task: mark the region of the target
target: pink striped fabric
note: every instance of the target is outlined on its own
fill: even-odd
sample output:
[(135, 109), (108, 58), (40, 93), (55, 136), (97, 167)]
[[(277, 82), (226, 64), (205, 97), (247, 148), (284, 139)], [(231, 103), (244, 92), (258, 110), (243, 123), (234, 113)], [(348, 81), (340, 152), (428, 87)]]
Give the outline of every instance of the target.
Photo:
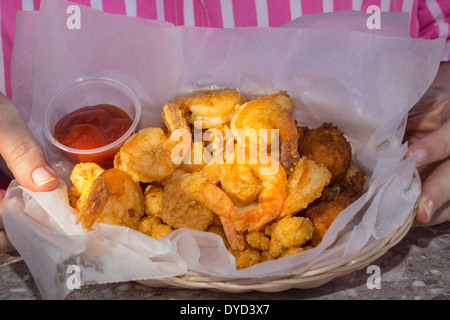
[[(268, 0), (264, 1), (258, 0), (68, 0), (74, 3), (92, 7), (109, 13), (127, 15), (133, 15), (144, 18), (168, 21), (176, 25), (200, 26), (220, 28), (258, 26), (278, 27), (302, 15), (317, 13), (348, 10), (359, 10), (366, 11), (369, 6), (376, 5), (380, 7), (381, 11), (400, 12), (408, 12), (410, 16), (410, 28), (412, 37), (422, 37), (428, 39), (440, 37), (446, 37), (450, 40), (449, 32), (450, 20), (450, 0)], [(12, 47), (16, 12), (20, 10), (39, 10), (41, 0), (0, 0), (0, 9), (2, 49), (0, 53), (0, 57), (4, 63), (4, 70), (0, 74), (0, 90), (10, 96), (10, 68)], [(448, 41), (444, 53), (443, 60), (448, 61), (450, 57), (450, 41)]]

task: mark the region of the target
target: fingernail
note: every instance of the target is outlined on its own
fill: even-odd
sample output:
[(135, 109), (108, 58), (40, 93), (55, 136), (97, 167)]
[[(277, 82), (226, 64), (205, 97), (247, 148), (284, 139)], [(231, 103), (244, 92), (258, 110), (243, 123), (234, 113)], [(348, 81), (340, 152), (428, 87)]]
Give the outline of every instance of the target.
[(39, 167), (33, 171), (32, 176), (33, 181), (37, 186), (41, 186), (46, 184), (57, 179), (55, 177), (47, 168), (41, 167)]
[(416, 160), (416, 164), (419, 165), (425, 163), (426, 159), (426, 154), (425, 150), (419, 149), (414, 151), (413, 150), (412, 155), (413, 155), (417, 156)]
[(434, 207), (434, 202), (431, 200), (427, 200), (424, 205), (424, 208), (427, 214), (428, 220), (429, 221), (434, 213), (435, 205)]

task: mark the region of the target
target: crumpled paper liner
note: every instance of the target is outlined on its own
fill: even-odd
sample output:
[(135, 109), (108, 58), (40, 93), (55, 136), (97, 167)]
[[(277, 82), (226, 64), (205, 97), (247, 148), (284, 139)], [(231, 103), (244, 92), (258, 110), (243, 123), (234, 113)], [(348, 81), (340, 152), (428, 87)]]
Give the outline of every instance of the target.
[[(402, 143), (407, 113), (428, 88), (437, 71), (444, 44), (443, 39), (433, 40), (411, 39), (404, 34), (405, 29), (386, 22), (386, 35), (370, 33), (360, 13), (348, 12), (335, 15), (315, 15), (316, 30), (312, 18), (305, 19), (307, 28), (302, 27), (302, 17), (283, 28), (253, 28), (219, 29), (174, 27), (164, 23), (111, 15), (81, 6), (81, 30), (66, 29), (68, 1), (47, 0), (42, 2), (38, 13), (22, 13), (18, 16), (12, 67), (12, 88), (13, 98), (61, 179), (58, 187), (54, 192), (34, 193), (13, 182), (8, 189), (3, 208), (3, 219), (9, 238), (26, 262), (44, 299), (63, 298), (70, 290), (70, 266), (79, 266), (81, 274), (81, 284), (164, 278), (183, 274), (188, 270), (226, 279), (264, 278), (300, 274), (314, 264), (354, 254), (374, 241), (390, 234), (405, 222), (420, 194), (420, 181), (414, 177), (415, 159), (403, 159), (407, 146)], [(72, 166), (62, 154), (47, 144), (40, 128), (40, 113), (57, 89), (74, 78), (87, 74), (104, 74), (125, 80), (136, 90), (143, 104), (142, 118), (139, 128), (162, 125), (160, 114), (163, 104), (180, 94), (210, 85), (235, 87), (249, 97), (286, 90), (297, 103), (293, 114), (299, 124), (314, 127), (324, 122), (332, 122), (344, 132), (352, 144), (354, 159), (368, 174), (367, 188), (362, 197), (342, 212), (332, 225), (320, 245), (301, 254), (259, 264), (236, 271), (233, 256), (228, 253), (219, 237), (209, 233), (179, 229), (158, 240), (124, 227), (96, 223), (92, 231), (85, 231), (74, 223), (75, 215), (67, 200), (68, 179)], [(353, 17), (362, 22), (356, 31), (354, 25), (334, 31), (335, 26), (349, 25)], [(384, 22), (400, 16), (382, 13)]]

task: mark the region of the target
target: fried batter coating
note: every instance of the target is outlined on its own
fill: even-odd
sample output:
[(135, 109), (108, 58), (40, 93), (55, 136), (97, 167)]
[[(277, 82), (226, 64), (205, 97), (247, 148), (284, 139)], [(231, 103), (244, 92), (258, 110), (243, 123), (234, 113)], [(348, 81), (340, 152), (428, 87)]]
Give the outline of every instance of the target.
[[(162, 207), (162, 218), (164, 222), (176, 229), (179, 228), (186, 228), (203, 231), (213, 222), (214, 213), (193, 197), (194, 189), (195, 185), (202, 183), (207, 181), (196, 182), (197, 175), (192, 174), (183, 174), (171, 182), (165, 185), (164, 189)], [(191, 184), (194, 184), (192, 190), (190, 189)]]
[(288, 179), (288, 196), (285, 202), (283, 210), (279, 217), (283, 217), (294, 214), (299, 211), (305, 208), (311, 203), (322, 195), (322, 191), (325, 186), (329, 184), (331, 178), (331, 174), (325, 166), (305, 157), (302, 157), (296, 165), (293, 172)]
[(362, 171), (359, 171), (349, 179), (344, 179), (341, 185), (326, 188), (322, 197), (303, 210), (302, 213), (312, 221), (315, 229), (311, 243), (312, 246), (317, 246), (322, 240), (329, 227), (339, 214), (343, 210), (359, 198), (361, 194), (364, 185), (365, 175)]
[(287, 196), (287, 192), (286, 188), (287, 182), (286, 174), (283, 168), (279, 163), (274, 160), (271, 164), (265, 165), (259, 163), (249, 165), (252, 169), (254, 173), (262, 182), (262, 188), (258, 197), (258, 207), (239, 214), (239, 216), (236, 222), (236, 229), (240, 231), (255, 231), (261, 228), (278, 217), (282, 211)]
[(81, 222), (83, 228), (90, 228), (96, 221), (106, 223), (120, 225), (135, 229), (137, 229), (141, 217), (144, 216), (144, 199), (141, 187), (133, 181), (131, 177), (124, 172), (118, 169), (113, 168), (105, 171), (97, 177), (94, 182), (84, 205), (79, 212), (76, 221), (77, 224)]
[(249, 232), (245, 237), (246, 240), (249, 246), (255, 249), (257, 249), (263, 251), (268, 251), (270, 246), (270, 238), (262, 232), (260, 231), (255, 231), (253, 232)]
[(207, 90), (203, 90), (178, 97), (172, 101), (173, 104), (181, 106), (186, 110), (187, 109), (192, 113), (187, 116), (187, 120), (192, 124), (198, 125), (198, 122), (201, 121), (201, 128), (214, 128), (224, 124), (230, 120), (234, 113), (234, 108), (239, 105), (245, 102), (246, 98), (235, 89), (225, 88), (226, 89)]
[(99, 175), (105, 171), (105, 170), (95, 163), (89, 163), (80, 163), (75, 165), (71, 173), (70, 178), (72, 185), (69, 190), (69, 200), (70, 204), (75, 210), (80, 211), (85, 203), (93, 184), (95, 180)]
[(203, 231), (213, 222), (214, 214), (218, 215), (231, 248), (236, 249), (243, 250), (245, 245), (243, 235), (238, 233), (234, 225), (237, 218), (237, 212), (233, 203), (223, 190), (214, 184), (209, 182), (205, 176), (200, 172), (197, 173), (185, 173), (169, 183), (165, 185), (163, 196), (163, 221), (175, 228), (181, 228), (183, 227)]
[(138, 227), (138, 231), (139, 231), (148, 235), (156, 239), (158, 239), (163, 236), (173, 231), (173, 229), (169, 226), (163, 223), (162, 222), (159, 218), (152, 216), (146, 216), (140, 220)]
[(323, 123), (320, 127), (306, 131), (299, 142), (299, 151), (301, 155), (324, 165), (329, 169), (332, 174), (331, 182), (336, 182), (344, 178), (350, 164), (352, 157), (352, 151), (351, 146), (341, 131), (330, 123)]
[(245, 164), (225, 164), (221, 166), (220, 181), (221, 187), (236, 205), (237, 206), (242, 207), (252, 203), (257, 199), (260, 192), (263, 187), (261, 180), (256, 177), (251, 167)]
[(163, 186), (153, 185), (148, 185), (144, 191), (145, 213), (149, 216), (153, 216), (157, 217), (161, 219), (162, 217), (163, 190)]
[(236, 268), (239, 269), (246, 268), (261, 262), (261, 256), (260, 251), (254, 249), (248, 248), (242, 251), (234, 251), (232, 252), (235, 257), (236, 264)]
[(292, 255), (302, 252), (303, 252), (309, 248), (306, 246), (304, 247), (294, 247), (286, 249), (277, 257), (280, 258), (287, 256)]
[(142, 129), (127, 139), (114, 158), (114, 167), (122, 170), (130, 175), (135, 182), (151, 183), (156, 181), (160, 181), (168, 177), (180, 166), (181, 162), (186, 155), (183, 147), (179, 151), (180, 144), (189, 148), (191, 141), (191, 133), (182, 113), (178, 107), (172, 104), (165, 104), (163, 110), (162, 117), (171, 135), (167, 136), (162, 128), (155, 127)]
[(267, 231), (270, 235), (271, 239), (269, 250), (270, 255), (274, 258), (277, 258), (286, 249), (303, 246), (303, 245), (312, 238), (314, 230), (314, 225), (308, 218), (296, 216), (290, 217), (288, 216), (278, 221), (273, 223)]
[(280, 148), (280, 162), (286, 171), (290, 171), (293, 165), (299, 158), (298, 143), (298, 133), (295, 120), (289, 111), (291, 110), (294, 104), (294, 100), (284, 91), (280, 91), (279, 93), (257, 97), (236, 108), (236, 113), (231, 120), (230, 125), (230, 129), (241, 129), (247, 132), (255, 130), (259, 140), (265, 148), (272, 145), (273, 140), (272, 129), (278, 129), (279, 137), (276, 137)]

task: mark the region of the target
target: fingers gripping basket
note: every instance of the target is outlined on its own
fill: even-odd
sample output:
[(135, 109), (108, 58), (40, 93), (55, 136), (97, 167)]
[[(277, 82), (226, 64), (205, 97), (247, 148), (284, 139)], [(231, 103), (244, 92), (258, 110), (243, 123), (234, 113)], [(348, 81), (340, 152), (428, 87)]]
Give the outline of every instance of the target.
[[(294, 288), (299, 288), (304, 289), (317, 287), (322, 285), (333, 279), (363, 268), (383, 255), (391, 248), (401, 241), (408, 232), (413, 224), (417, 208), (417, 201), (415, 208), (411, 211), (403, 225), (386, 237), (378, 240), (367, 246), (356, 254), (346, 257), (312, 265), (309, 269), (302, 273), (285, 277), (229, 280), (216, 277), (206, 276), (196, 272), (188, 271), (184, 275), (161, 279), (143, 280), (137, 281), (144, 285), (154, 287), (173, 287), (195, 289), (204, 289), (235, 293), (251, 291), (272, 292), (278, 292)], [(418, 174), (416, 171), (415, 175), (417, 178)]]

